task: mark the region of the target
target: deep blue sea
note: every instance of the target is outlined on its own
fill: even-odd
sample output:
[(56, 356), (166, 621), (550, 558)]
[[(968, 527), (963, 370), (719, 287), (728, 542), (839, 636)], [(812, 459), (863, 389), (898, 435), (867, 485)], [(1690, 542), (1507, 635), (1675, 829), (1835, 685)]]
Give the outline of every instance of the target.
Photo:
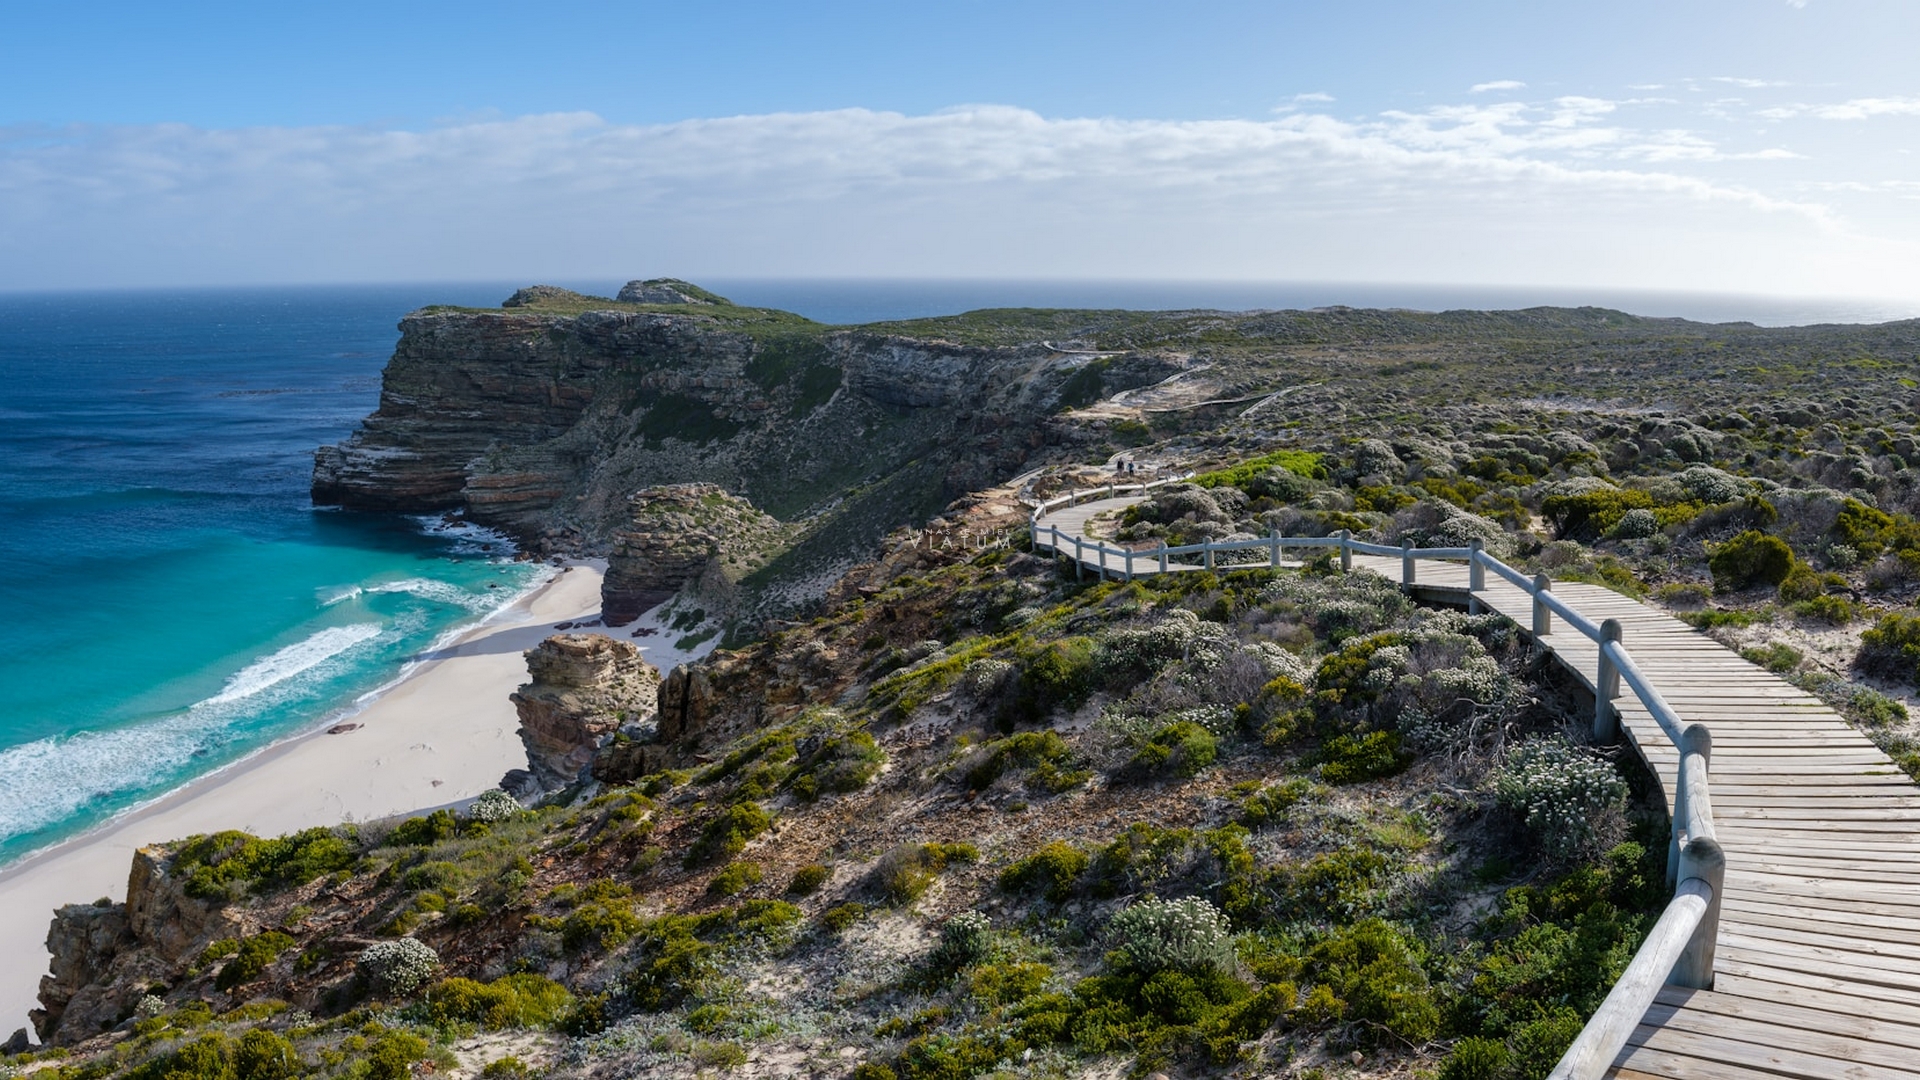
[[(0, 863), (75, 833), (279, 739), (326, 723), (393, 678), (439, 638), (495, 609), (534, 581), (536, 568), (503, 559), (510, 550), (499, 537), (430, 520), (314, 511), (306, 495), (313, 447), (340, 439), (377, 403), (378, 379), (404, 313), (425, 303), (497, 304), (513, 285), (468, 284), (0, 296)], [(1176, 283), (769, 281), (703, 280), (740, 303), (782, 307), (835, 324), (932, 315), (990, 306), (1285, 308), (1344, 304), (1432, 309), (1594, 303), (1648, 314), (1762, 322), (1877, 321), (1916, 314), (1887, 305), (1702, 296), (1369, 286)], [(553, 283), (609, 295), (618, 281)]]

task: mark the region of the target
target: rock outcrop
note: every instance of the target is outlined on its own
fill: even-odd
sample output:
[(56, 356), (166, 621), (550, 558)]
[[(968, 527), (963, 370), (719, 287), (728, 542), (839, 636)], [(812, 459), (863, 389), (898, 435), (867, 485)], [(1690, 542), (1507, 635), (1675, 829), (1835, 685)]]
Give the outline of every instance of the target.
[(42, 977), (38, 995), (42, 1005), (31, 1017), (42, 1043), (70, 1044), (111, 1029), (132, 1014), (140, 999), (153, 988), (167, 986), (185, 964), (216, 938), (239, 936), (257, 929), (226, 908), (185, 895), (182, 883), (168, 876), (169, 857), (162, 849), (148, 847), (134, 852), (126, 904), (71, 904), (58, 909), (49, 929), (50, 973)]
[(615, 532), (602, 587), (602, 615), (609, 627), (625, 625), (650, 608), (670, 598), (689, 582), (701, 581), (704, 600), (724, 607), (733, 582), (774, 553), (789, 530), (745, 500), (731, 495), (716, 484), (663, 485), (643, 490), (630, 497), (628, 526)]
[(663, 278), (630, 281), (619, 291), (617, 299), (622, 302), (642, 304), (679, 304), (702, 305), (731, 304), (725, 299), (680, 279)]
[(660, 676), (634, 645), (598, 634), (562, 634), (551, 637), (526, 653), (531, 680), (511, 696), (521, 721), (520, 736), (528, 752), (531, 774), (541, 788), (556, 789), (574, 781), (593, 761), (597, 750), (622, 728), (645, 734), (655, 713)]
[[(593, 299), (537, 287), (516, 293), (517, 305), (496, 311), (426, 308), (402, 320), (400, 341), (384, 374), (380, 406), (347, 441), (317, 450), (311, 492), (316, 503), (376, 511), (463, 511), (471, 520), (504, 530), (537, 553), (610, 554), (620, 531), (633, 529), (632, 493), (664, 484), (712, 483), (783, 522), (803, 524), (740, 613), (765, 619), (814, 599), (793, 583), (825, 584), (872, 552), (891, 529), (926, 519), (958, 495), (1031, 466), (1046, 446), (1046, 420), (1063, 408), (1063, 390), (1085, 364), (1038, 343), (990, 347), (827, 327), (781, 313), (738, 307), (682, 281), (637, 282), (601, 309)], [(1163, 379), (1179, 365), (1149, 357), (1109, 369), (1104, 379), (1135, 384)], [(676, 312), (637, 308), (635, 298), (677, 304)]]

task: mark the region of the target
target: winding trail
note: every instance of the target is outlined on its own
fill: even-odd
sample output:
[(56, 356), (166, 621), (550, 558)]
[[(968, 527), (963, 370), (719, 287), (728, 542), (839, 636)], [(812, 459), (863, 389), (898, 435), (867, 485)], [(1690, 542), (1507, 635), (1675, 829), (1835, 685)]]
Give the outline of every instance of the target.
[[(1625, 1037), (1608, 1043), (1599, 1013), (1553, 1077), (1696, 1080), (1920, 1080), (1920, 792), (1895, 763), (1825, 704), (1671, 616), (1599, 585), (1551, 584), (1552, 597), (1595, 624), (1614, 619), (1639, 671), (1681, 718), (1711, 730), (1711, 806), (1694, 808), (1724, 851), (1725, 867), (1706, 988), (1690, 988), (1662, 962), (1629, 1014), (1608, 1018)], [(1535, 594), (1494, 574), (1472, 589), (1467, 563), (1350, 552), (1351, 568), (1379, 573), (1424, 598), (1471, 605), (1505, 614), (1590, 690), (1603, 683), (1601, 646), (1558, 618), (1538, 626)], [(1671, 811), (1681, 790), (1682, 755), (1643, 700), (1630, 693), (1609, 697), (1621, 730), (1659, 780)], [(1092, 516), (1140, 501), (1132, 496), (1049, 509), (1035, 517), (1036, 548), (1055, 546), (1051, 528), (1084, 541), (1081, 562), (1089, 569), (1119, 572), (1110, 549), (1095, 555), (1083, 529)], [(1159, 572), (1153, 553), (1136, 553), (1134, 574)], [(1607, 1047), (1599, 1058), (1578, 1061), (1583, 1042)], [(1167, 572), (1204, 569), (1193, 563), (1168, 563)], [(1075, 546), (1061, 542), (1055, 552), (1073, 558)], [(1705, 781), (1706, 755), (1700, 751), (1700, 783)], [(1631, 968), (1615, 996), (1637, 975)], [(1641, 955), (1653, 951), (1657, 928)]]

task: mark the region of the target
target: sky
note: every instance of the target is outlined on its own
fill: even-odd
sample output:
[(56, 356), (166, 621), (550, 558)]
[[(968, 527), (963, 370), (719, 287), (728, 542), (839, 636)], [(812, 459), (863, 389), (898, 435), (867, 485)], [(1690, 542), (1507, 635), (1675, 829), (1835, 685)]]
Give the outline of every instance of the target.
[(1432, 283), (1683, 290), (1920, 300), (1920, 64), (1920, 5), (1908, 0), (1635, 0), (1582, 4), (1401, 2), (1061, 3), (606, 3), (54, 4), (0, 1), (0, 290), (416, 281), (744, 277), (1091, 278)]

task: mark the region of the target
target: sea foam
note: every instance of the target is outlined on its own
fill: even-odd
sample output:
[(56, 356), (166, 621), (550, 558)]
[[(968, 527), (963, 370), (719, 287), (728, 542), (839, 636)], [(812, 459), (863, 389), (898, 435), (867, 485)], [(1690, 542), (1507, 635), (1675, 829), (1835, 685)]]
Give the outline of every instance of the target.
[(180, 711), (149, 721), (106, 730), (86, 731), (44, 739), (0, 750), (0, 775), (8, 779), (0, 788), (0, 840), (61, 822), (89, 806), (110, 803), (184, 773), (191, 764), (247, 739), (243, 720), (311, 692), (310, 681), (332, 675), (346, 653), (381, 636), (384, 628), (374, 623), (324, 628), (299, 642), (260, 658), (230, 677), (220, 692)]

